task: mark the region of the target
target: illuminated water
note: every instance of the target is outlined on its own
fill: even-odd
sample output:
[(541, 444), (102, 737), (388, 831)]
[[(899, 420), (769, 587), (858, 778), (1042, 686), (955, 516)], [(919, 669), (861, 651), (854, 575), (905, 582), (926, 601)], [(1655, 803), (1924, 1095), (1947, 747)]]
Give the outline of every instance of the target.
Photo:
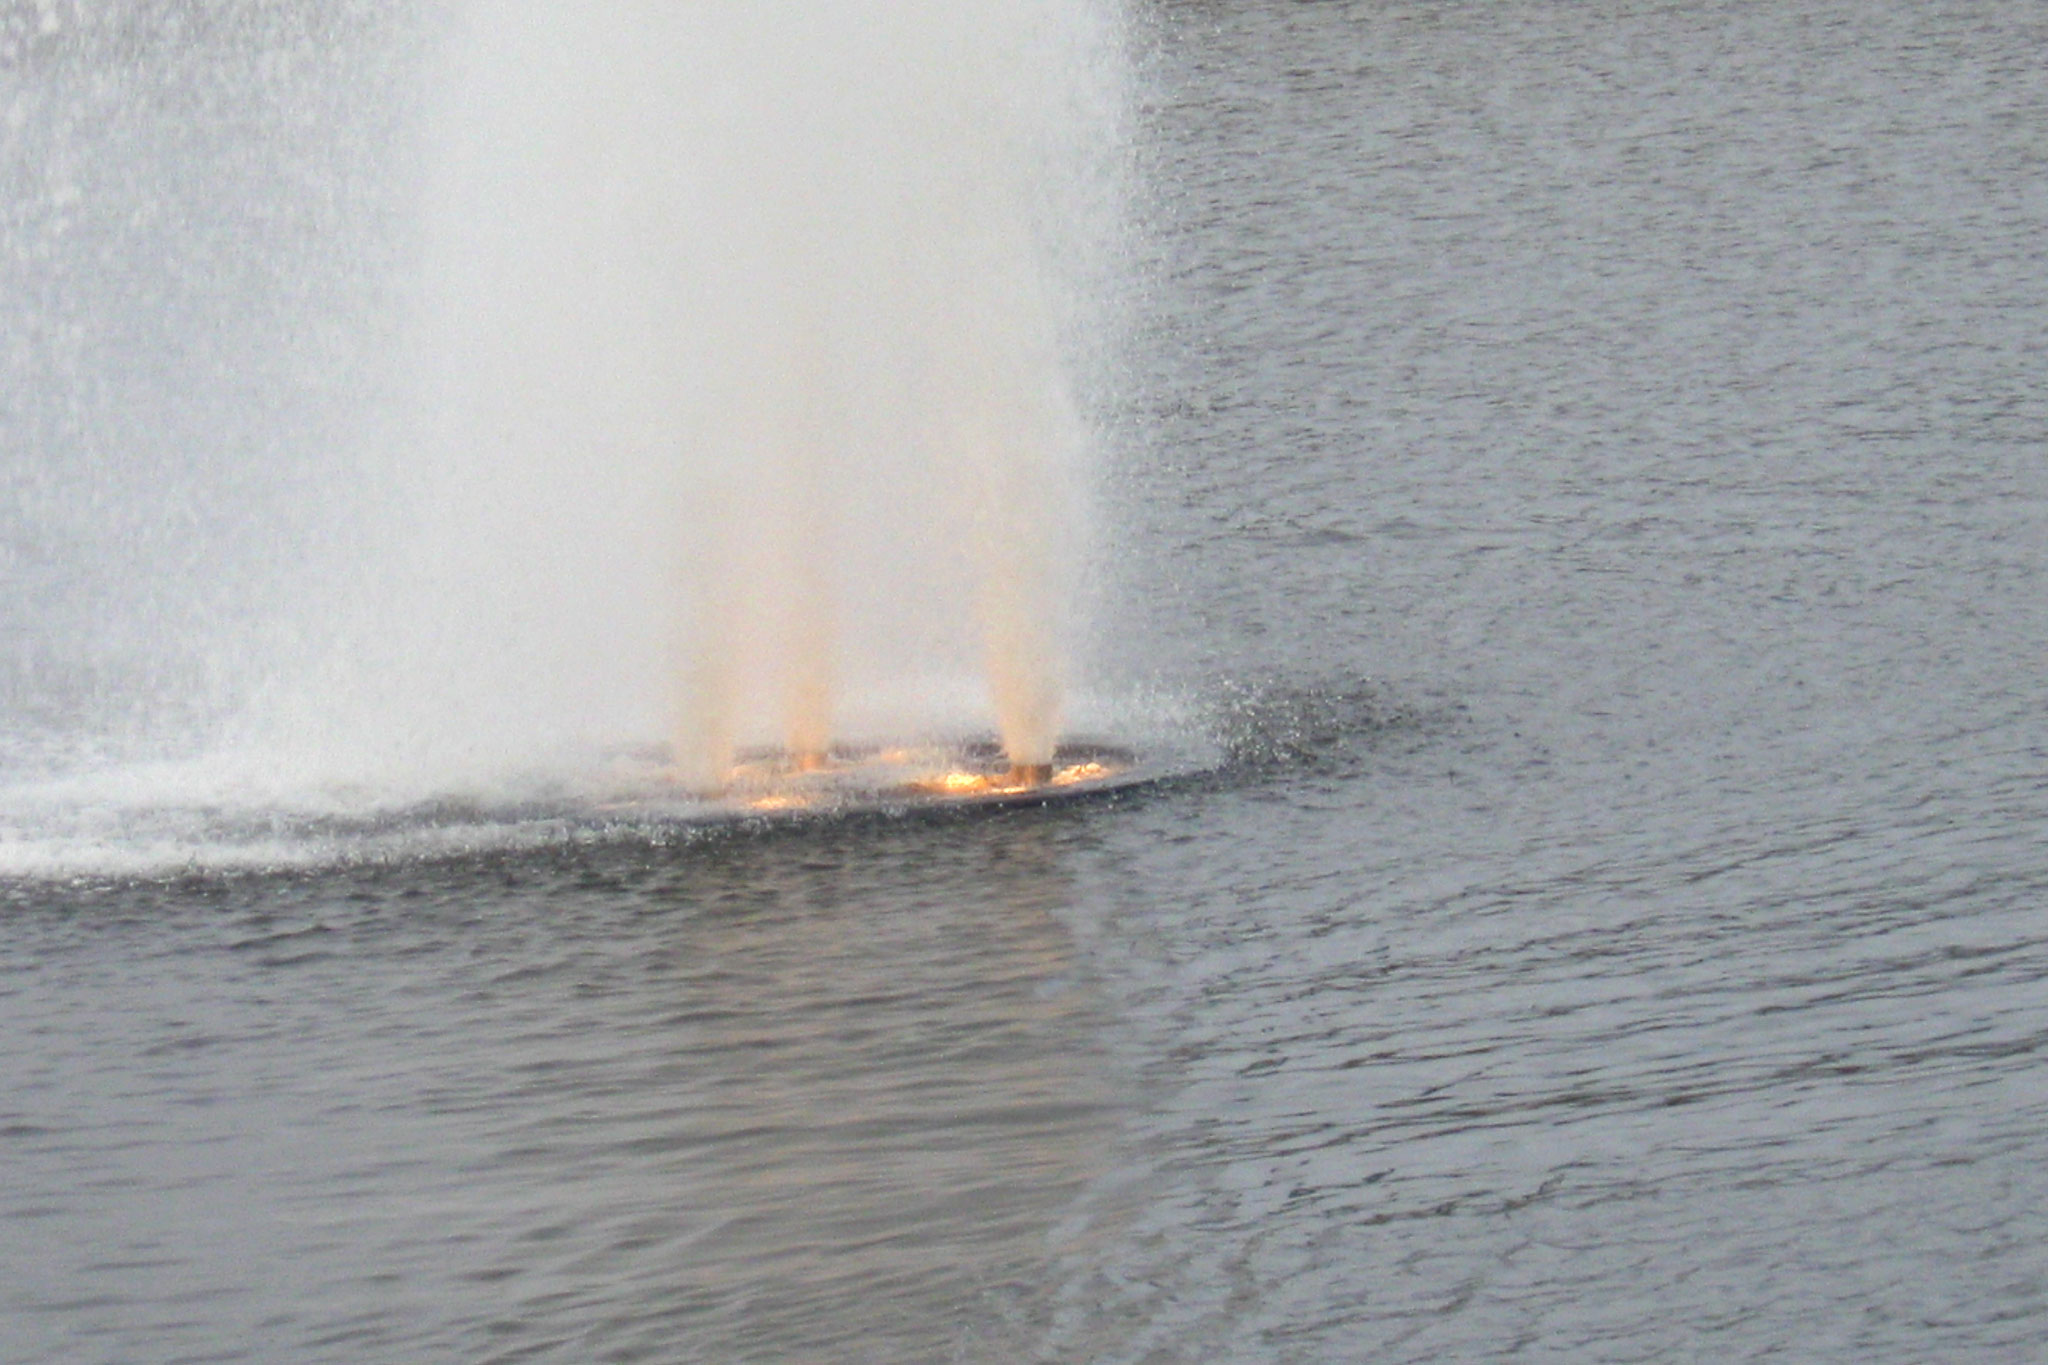
[[(2030, 3), (1766, 3), (1726, 5), (1176, 5), (1156, 15), (1141, 136), (1159, 246), (1110, 511), (1119, 658), (1161, 731), (1212, 730), (1222, 760), (1207, 777), (1103, 804), (945, 821), (874, 820), (694, 840), (528, 828), (534, 848), (406, 857), (503, 824), (458, 807), (397, 818), (375, 864), (276, 876), (8, 882), (0, 949), (0, 1360), (1561, 1360), (2035, 1361), (2048, 1351), (2048, 929), (2048, 174), (2048, 35)], [(9, 288), (130, 302), (64, 399), (9, 396), (4, 530), (7, 764), (42, 774), (71, 761), (63, 737), (122, 692), (118, 647), (178, 611), (231, 637), (238, 617), (200, 592), (134, 592), (126, 616), (92, 609), (137, 561), (195, 581), (270, 552), (237, 542), (231, 508), (289, 495), (300, 465), (263, 447), (271, 407), (318, 415), (355, 353), (278, 330), (324, 278), (277, 267), (345, 247), (349, 188), (312, 114), (270, 159), (112, 114), (102, 133), (188, 178), (143, 239), (240, 283), (114, 290), (96, 238), (4, 266)], [(158, 414), (77, 476), (160, 480), (178, 521), (93, 529), (34, 515), (75, 506), (45, 466), (82, 410)], [(102, 866), (144, 859), (153, 826), (106, 815)], [(136, 59), (174, 104), (179, 48)], [(185, 567), (162, 546), (202, 531), (212, 557)], [(367, 118), (381, 105), (341, 83), (332, 107)], [(163, 345), (203, 323), (212, 349)]]

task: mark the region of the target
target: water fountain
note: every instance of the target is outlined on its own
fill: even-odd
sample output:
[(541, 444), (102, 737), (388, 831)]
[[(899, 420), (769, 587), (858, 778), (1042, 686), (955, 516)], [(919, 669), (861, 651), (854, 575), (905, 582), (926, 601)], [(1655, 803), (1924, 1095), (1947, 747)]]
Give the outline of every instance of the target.
[[(875, 784), (931, 792), (932, 737), (932, 680), (979, 653), (1005, 765), (982, 773), (978, 749), (955, 749), (946, 763), (998, 791), (1052, 788), (1065, 684), (1068, 576), (1083, 550), (1087, 433), (1069, 390), (1072, 262), (1098, 228), (1082, 196), (1103, 164), (1099, 148), (1108, 31), (1091, 6), (1056, 0), (888, 4), (840, 15), (764, 16), (755, 7), (624, 5), (580, 15), (525, 0), (479, 0), (445, 88), (427, 249), (437, 293), (427, 321), (436, 455), (459, 501), (510, 461), (530, 488), (576, 470), (578, 449), (647, 469), (673, 524), (637, 529), (647, 547), (683, 541), (686, 626), (672, 638), (686, 679), (671, 749), (679, 781), (703, 793), (770, 786), (755, 802), (804, 804), (807, 792)], [(858, 715), (858, 699), (894, 687), (897, 713)], [(1056, 765), (1071, 781), (1102, 752)], [(888, 743), (847, 743), (846, 728), (885, 735)], [(888, 757), (915, 753), (900, 775)]]
[[(363, 3), (320, 14), (259, 4), (194, 7), (155, 27), (73, 5), (42, 6), (9, 136), (26, 155), (10, 243), (77, 276), (124, 251), (122, 215), (161, 229), (88, 310), (52, 289), (8, 377), (43, 422), (14, 453), (16, 484), (37, 455), (93, 466), (85, 482), (29, 473), (42, 502), (97, 530), (55, 559), (116, 548), (127, 565), (15, 632), (52, 654), (94, 622), (120, 625), (123, 675), (90, 681), (73, 717), (37, 728), (36, 805), (53, 778), (76, 806), (389, 812), (423, 800), (685, 802), (756, 811), (847, 801), (1003, 800), (1099, 789), (1129, 768), (1125, 749), (1061, 739), (1070, 722), (1073, 582), (1089, 551), (1090, 432), (1073, 389), (1102, 323), (1089, 286), (1113, 229), (1118, 70), (1115, 16), (1096, 0), (906, 0), (797, 14), (734, 3), (568, 6), (536, 0), (475, 0), (459, 10)], [(181, 380), (163, 348), (219, 349), (217, 314), (239, 329), (212, 363), (253, 377), (206, 387), (168, 429), (156, 420)], [(93, 412), (61, 395), (105, 391), (118, 332), (167, 378)], [(16, 713), (80, 691), (40, 665), (8, 680)], [(312, 199), (304, 233), (270, 231)], [(159, 584), (149, 611), (134, 608), (136, 582)], [(237, 247), (256, 268), (228, 280)], [(373, 96), (344, 93), (368, 69)], [(89, 672), (109, 651), (77, 647)], [(133, 287), (155, 269), (172, 287)]]

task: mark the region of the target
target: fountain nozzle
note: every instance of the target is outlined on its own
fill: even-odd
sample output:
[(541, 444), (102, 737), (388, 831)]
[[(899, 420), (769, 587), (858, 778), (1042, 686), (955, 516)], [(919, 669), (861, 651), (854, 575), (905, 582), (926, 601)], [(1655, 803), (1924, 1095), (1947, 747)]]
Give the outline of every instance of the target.
[(1035, 787), (1049, 783), (1054, 772), (1051, 763), (1013, 763), (1005, 779), (1005, 785), (1012, 788)]

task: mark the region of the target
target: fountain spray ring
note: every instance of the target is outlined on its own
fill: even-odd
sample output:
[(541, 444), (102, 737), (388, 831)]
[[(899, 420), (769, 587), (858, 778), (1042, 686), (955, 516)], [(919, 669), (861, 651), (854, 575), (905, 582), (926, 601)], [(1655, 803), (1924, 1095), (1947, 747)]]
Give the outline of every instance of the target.
[(607, 804), (616, 812), (689, 801), (696, 822), (819, 817), (865, 812), (1037, 806), (1103, 794), (1150, 782), (1158, 776), (1129, 747), (1098, 739), (1073, 739), (1058, 744), (1049, 763), (1014, 765), (999, 744), (986, 739), (961, 743), (883, 744), (835, 744), (823, 751), (796, 752), (774, 745), (740, 750), (722, 786), (712, 792), (687, 786), (664, 763), (659, 774), (631, 784), (625, 799)]

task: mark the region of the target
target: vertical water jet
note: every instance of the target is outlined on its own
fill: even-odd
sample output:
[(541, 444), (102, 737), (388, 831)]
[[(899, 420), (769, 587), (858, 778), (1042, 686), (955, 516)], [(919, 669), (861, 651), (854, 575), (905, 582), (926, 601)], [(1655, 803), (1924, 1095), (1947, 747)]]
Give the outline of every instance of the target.
[[(467, 724), (531, 721), (566, 699), (627, 731), (667, 697), (677, 772), (700, 789), (720, 789), (741, 751), (778, 742), (792, 767), (820, 768), (849, 739), (994, 728), (1018, 773), (1046, 772), (1059, 740), (1067, 669), (1068, 595), (1088, 438), (1069, 380), (1080, 281), (1104, 228), (1098, 181), (1113, 137), (1115, 24), (1100, 0), (885, 0), (853, 12), (784, 13), (726, 0), (678, 6), (631, 0), (598, 9), (527, 0), (472, 0), (447, 79), (428, 227), (425, 474), (415, 478), (417, 525), (429, 536), (466, 517), (485, 531), (440, 580), (423, 634), (440, 658), (507, 659), (549, 635), (591, 657), (464, 678), (457, 662), (443, 703)], [(979, 725), (944, 700), (961, 674), (979, 674), (986, 710)], [(497, 709), (463, 704), (465, 684), (514, 694)], [(606, 559), (598, 609), (580, 599), (594, 557)], [(657, 659), (679, 680), (649, 691)]]

